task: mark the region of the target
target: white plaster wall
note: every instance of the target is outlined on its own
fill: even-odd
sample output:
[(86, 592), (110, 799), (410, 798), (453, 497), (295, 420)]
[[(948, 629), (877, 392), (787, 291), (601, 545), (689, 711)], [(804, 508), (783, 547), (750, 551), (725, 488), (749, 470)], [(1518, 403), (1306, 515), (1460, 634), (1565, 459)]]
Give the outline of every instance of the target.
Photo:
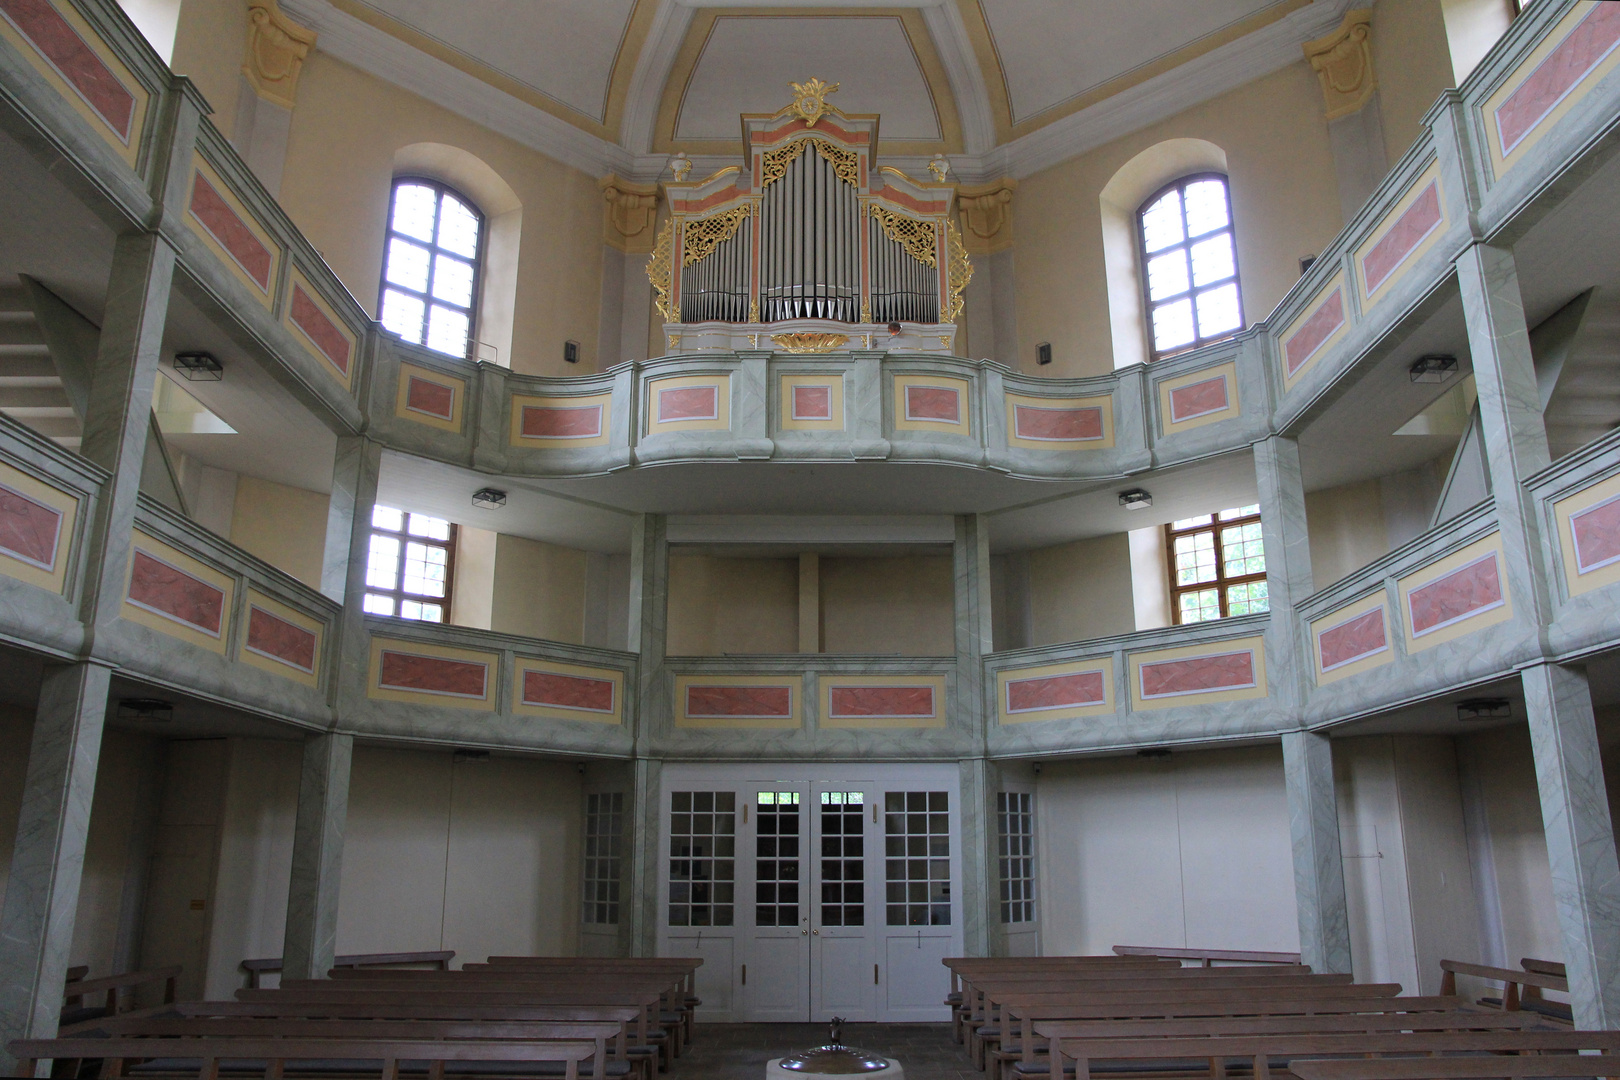
[(1449, 737), (1405, 736), (1395, 740), (1395, 758), (1407, 855), (1407, 879), (1412, 908), (1418, 985), (1407, 990), (1424, 994), (1438, 994), (1442, 976), (1439, 965), (1442, 958), (1482, 961), (1479, 918), (1459, 783), (1455, 741)]
[(69, 964), (88, 964), (92, 975), (114, 974), (126, 878), (131, 869), (131, 848), (142, 782), (157, 781), (148, 739), (125, 731), (108, 730), (104, 735), (93, 795), (91, 817)]
[(1545, 837), (1530, 741), (1526, 727), (1515, 725), (1471, 736), (1488, 826), (1501, 912), (1504, 957), (1511, 967), (1525, 956), (1562, 962), (1564, 955), (1556, 917)]
[(1117, 944), (1296, 951), (1298, 938), (1289, 829), (1280, 747), (1270, 746), (1174, 755), (1167, 759), (1113, 758), (1046, 765), (1037, 783), (1038, 904), (1044, 954), (1107, 953)]
[(1407, 855), (1393, 740), (1387, 736), (1334, 739), (1334, 766), (1354, 973), (1359, 982), (1396, 982), (1409, 991), (1418, 985), (1418, 966), (1407, 877)]

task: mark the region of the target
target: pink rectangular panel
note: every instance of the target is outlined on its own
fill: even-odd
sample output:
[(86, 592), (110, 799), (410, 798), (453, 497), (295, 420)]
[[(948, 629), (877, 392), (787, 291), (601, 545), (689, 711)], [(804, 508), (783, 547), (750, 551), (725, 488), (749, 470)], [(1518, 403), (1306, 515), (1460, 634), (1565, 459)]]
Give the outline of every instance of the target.
[(1584, 574), (1620, 560), (1620, 496), (1615, 496), (1570, 516), (1570, 522), (1576, 557), (1576, 573)]
[(792, 389), (792, 420), (831, 420), (831, 386), (795, 385)]
[(694, 718), (787, 719), (792, 718), (792, 689), (791, 685), (765, 686), (689, 685), (686, 692), (685, 715)]
[(1067, 408), (1014, 405), (1015, 436), (1022, 439), (1044, 441), (1077, 441), (1101, 439), (1103, 435), (1103, 420), (1101, 407)]
[(269, 250), (199, 170), (195, 173), (190, 212), (232, 257), (249, 277), (268, 293), (271, 258)]
[(252, 652), (286, 664), (304, 672), (314, 674), (317, 634), (255, 605), (250, 605), (246, 647)]
[(1253, 650), (1147, 663), (1140, 665), (1140, 693), (1143, 700), (1202, 693), (1251, 688), (1256, 685)]
[(718, 387), (712, 385), (669, 388), (659, 390), (658, 422), (689, 420), (712, 420), (718, 418)]
[(1336, 288), (1315, 310), (1286, 342), (1284, 349), (1288, 375), (1293, 375), (1312, 357), (1329, 337), (1345, 324), (1342, 289)]
[(453, 411), (455, 388), (414, 376), (410, 376), (407, 388), (406, 405), (408, 409), (448, 421), (453, 418)]
[(957, 424), (961, 423), (960, 404), (960, 393), (955, 389), (931, 386), (907, 385), (905, 389), (905, 419), (913, 421), (917, 420)]
[(602, 435), (602, 404), (586, 406), (551, 407), (547, 406), (523, 406), (521, 420), (522, 436), (529, 438), (574, 439), (594, 438)]
[(1068, 674), (1009, 681), (1006, 685), (1006, 711), (1010, 714), (1068, 708), (1101, 705), (1106, 703), (1106, 691), (1103, 671), (1088, 671)]
[(480, 699), (485, 697), (487, 678), (487, 664), (390, 650), (382, 650), (379, 687), (384, 689)]
[(1175, 388), (1170, 391), (1170, 401), (1171, 423), (1178, 423), (1225, 410), (1230, 406), (1225, 374), (1214, 378)]
[(615, 707), (615, 684), (609, 680), (567, 675), (550, 672), (530, 670), (524, 672), (522, 701), (525, 705), (558, 707), (573, 710), (612, 714)]
[(0, 12), (39, 52), (127, 145), (130, 137), (135, 106), (134, 96), (48, 0), (0, 0)]
[(936, 716), (934, 687), (927, 685), (905, 686), (834, 686), (829, 689), (831, 719), (877, 718), (930, 718)]
[(1388, 648), (1383, 607), (1326, 628), (1317, 635), (1322, 671), (1327, 672), (1384, 651)]
[(1406, 259), (1411, 253), (1442, 221), (1437, 181), (1432, 181), (1364, 257), (1362, 263), (1366, 289), (1369, 295), (1377, 290)]
[(300, 285), (295, 284), (290, 307), (290, 319), (320, 350), (335, 367), (346, 376), (349, 370), (351, 343), (338, 327), (332, 322)]
[(130, 603), (212, 636), (219, 636), (223, 620), (225, 593), (215, 586), (152, 556), (143, 551), (135, 550), (128, 596)]
[(1594, 8), (1497, 109), (1495, 115), (1503, 155), (1509, 154), (1599, 64), (1620, 45), (1620, 5), (1606, 2), (1596, 4)]
[(1505, 604), (1496, 555), (1492, 552), (1409, 592), (1407, 601), (1414, 638), (1420, 636)]
[(0, 485), (0, 551), (47, 572), (53, 571), (56, 564), (62, 513), (4, 485)]

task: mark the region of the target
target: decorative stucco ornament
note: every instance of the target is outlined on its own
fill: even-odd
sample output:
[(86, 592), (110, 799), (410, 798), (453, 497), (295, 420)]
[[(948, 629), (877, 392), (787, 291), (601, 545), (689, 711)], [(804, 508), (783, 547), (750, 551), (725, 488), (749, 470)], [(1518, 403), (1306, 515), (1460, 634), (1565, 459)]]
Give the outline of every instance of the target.
[(1304, 53), (1317, 74), (1324, 97), (1326, 119), (1330, 121), (1357, 112), (1366, 105), (1377, 88), (1370, 43), (1371, 10), (1359, 9), (1347, 12), (1340, 27), (1332, 33), (1303, 44)]
[(805, 83), (790, 83), (790, 88), (795, 92), (795, 99), (789, 107), (793, 112), (803, 119), (807, 127), (813, 127), (822, 116), (834, 110), (825, 100), (827, 95), (839, 90), (841, 84), (835, 83), (829, 85), (818, 78), (812, 78)]
[(315, 32), (293, 22), (282, 13), (274, 0), (253, 0), (248, 9), (248, 36), (243, 74), (260, 97), (289, 109), (295, 107), (297, 82), (304, 61), (318, 38)]

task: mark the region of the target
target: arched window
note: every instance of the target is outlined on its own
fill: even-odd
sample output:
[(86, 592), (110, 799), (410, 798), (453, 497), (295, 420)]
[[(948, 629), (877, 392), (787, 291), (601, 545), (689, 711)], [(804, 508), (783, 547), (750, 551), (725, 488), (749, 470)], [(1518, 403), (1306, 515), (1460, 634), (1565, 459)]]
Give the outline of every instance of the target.
[(410, 341), (452, 356), (466, 357), (474, 337), (484, 217), (470, 202), (440, 182), (406, 176), (395, 180), (390, 209), (380, 304), (380, 320), (385, 328)]
[(1244, 325), (1226, 176), (1207, 172), (1181, 178), (1156, 192), (1138, 211), (1138, 236), (1153, 359), (1165, 357), (1235, 333)]

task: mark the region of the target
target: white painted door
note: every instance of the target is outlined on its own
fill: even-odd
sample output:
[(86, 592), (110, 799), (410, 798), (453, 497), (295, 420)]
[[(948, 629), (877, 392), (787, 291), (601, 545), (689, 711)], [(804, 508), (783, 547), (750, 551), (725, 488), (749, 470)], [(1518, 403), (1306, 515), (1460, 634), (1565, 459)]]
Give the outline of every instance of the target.
[(882, 868), (874, 783), (816, 782), (811, 810), (813, 857), (811, 905), (812, 1021), (826, 1021), (835, 1016), (854, 1021), (876, 1020), (875, 988), (879, 985), (880, 971), (875, 954), (875, 930), (882, 912), (872, 885)]
[(752, 835), (751, 858), (743, 860), (745, 890), (751, 871), (752, 889), (741, 920), (751, 924), (741, 976), (745, 1009), (748, 1020), (802, 1022), (808, 1014), (810, 995), (810, 909), (807, 874), (812, 860), (807, 846), (807, 784), (777, 781), (751, 784), (742, 791), (748, 824), (743, 833)]

